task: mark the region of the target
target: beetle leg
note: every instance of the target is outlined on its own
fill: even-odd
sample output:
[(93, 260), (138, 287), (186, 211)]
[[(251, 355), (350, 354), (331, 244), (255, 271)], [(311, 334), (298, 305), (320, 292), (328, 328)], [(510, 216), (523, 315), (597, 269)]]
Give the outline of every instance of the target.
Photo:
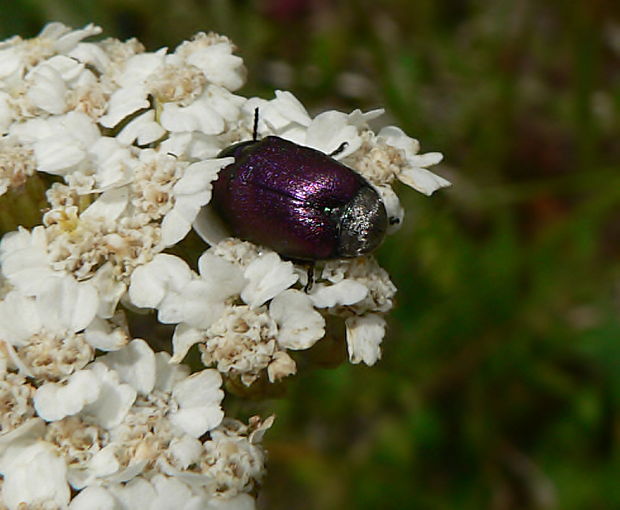
[(307, 266), (307, 282), (304, 288), (304, 291), (306, 294), (309, 293), (312, 288), (314, 284), (314, 275), (315, 263), (313, 262), (309, 262)]
[(254, 111), (253, 133), (252, 140), (255, 141), (258, 139), (258, 127), (259, 113), (259, 109), (257, 106)]
[(329, 154), (328, 155), (328, 156), (333, 157), (338, 154), (344, 151), (344, 149), (348, 146), (348, 142), (344, 141), (346, 142), (343, 142), (333, 151)]

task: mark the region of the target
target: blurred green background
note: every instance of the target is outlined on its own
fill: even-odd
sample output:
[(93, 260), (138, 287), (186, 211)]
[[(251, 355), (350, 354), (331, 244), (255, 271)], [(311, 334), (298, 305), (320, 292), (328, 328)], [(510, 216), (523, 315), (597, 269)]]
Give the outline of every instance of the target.
[(619, 165), (620, 59), (620, 3), (616, 1), (456, 0), (320, 1), (298, 0), (81, 0), (2, 0), (0, 35), (34, 36), (46, 21), (59, 20), (76, 27), (92, 21), (103, 26), (105, 36), (138, 37), (151, 51), (165, 45), (173, 47), (199, 30), (223, 32), (235, 41), (250, 73), (242, 94), (271, 97), (275, 88), (291, 89), (314, 114), (324, 109), (387, 108), (383, 123), (394, 123), (421, 140), (423, 150), (444, 152), (445, 162), (436, 170), (455, 184), (430, 199), (403, 187), (399, 190), (408, 214), (404, 227), (381, 247), (378, 257), (399, 289), (397, 307), (391, 315), (383, 360), (374, 367), (353, 366), (321, 367), (331, 358), (322, 351), (301, 362), (303, 373), (288, 385), (285, 397), (230, 404), (239, 414), (276, 412), (278, 420), (266, 439), (270, 470), (259, 499), (261, 509), (331, 510), (336, 509), (620, 509), (620, 169)]

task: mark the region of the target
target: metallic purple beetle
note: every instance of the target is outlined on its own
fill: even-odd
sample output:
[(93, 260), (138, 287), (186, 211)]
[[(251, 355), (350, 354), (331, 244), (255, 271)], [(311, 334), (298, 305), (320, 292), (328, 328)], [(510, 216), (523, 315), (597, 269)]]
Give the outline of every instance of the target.
[(256, 131), (257, 119), (256, 114), (253, 140), (236, 143), (223, 150), (218, 157), (234, 156), (235, 161), (221, 170), (213, 186), (212, 206), (234, 236), (271, 248), (287, 258), (303, 261), (356, 257), (372, 251), (382, 242), (388, 225), (386, 209), (377, 191), (360, 175), (331, 157), (344, 149), (345, 143), (329, 155), (275, 136), (269, 136), (257, 141)]

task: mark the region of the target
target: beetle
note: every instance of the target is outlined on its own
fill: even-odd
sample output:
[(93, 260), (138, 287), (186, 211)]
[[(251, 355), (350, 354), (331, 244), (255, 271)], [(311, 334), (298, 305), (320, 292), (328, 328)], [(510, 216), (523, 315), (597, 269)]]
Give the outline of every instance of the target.
[(346, 148), (346, 142), (329, 154), (274, 136), (267, 136), (259, 140), (257, 135), (258, 113), (256, 108), (252, 140), (238, 142), (220, 151), (219, 158), (234, 156), (234, 162), (221, 169), (213, 187), (211, 205), (224, 224), (235, 237), (271, 248), (286, 258), (311, 264), (319, 260), (357, 257), (370, 252), (379, 246), (385, 235), (388, 224), (386, 209), (378, 192), (358, 173), (332, 158)]

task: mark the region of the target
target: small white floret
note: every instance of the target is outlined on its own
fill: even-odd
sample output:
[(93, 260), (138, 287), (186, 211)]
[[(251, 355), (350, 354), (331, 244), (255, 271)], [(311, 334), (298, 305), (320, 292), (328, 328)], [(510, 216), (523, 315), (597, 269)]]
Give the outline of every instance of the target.
[(171, 359), (169, 354), (163, 351), (155, 354), (156, 366), (156, 376), (155, 389), (165, 392), (171, 392), (176, 384), (188, 377), (189, 373), (189, 367), (186, 365), (182, 365), (171, 363)]
[(179, 291), (192, 280), (192, 273), (188, 265), (181, 258), (167, 254), (158, 254), (148, 263), (136, 268), (132, 274), (129, 289), (129, 296), (132, 303), (136, 306), (144, 308), (156, 308), (164, 298), (169, 290)]
[(271, 301), (268, 312), (278, 325), (278, 331), (277, 340), (279, 345), (284, 348), (296, 350), (307, 349), (316, 343), (324, 334), (325, 321), (321, 314), (314, 309), (311, 298), (301, 291), (289, 289), (282, 292)]
[(315, 117), (307, 130), (306, 135), (305, 145), (316, 149), (326, 154), (330, 154), (341, 146), (342, 143), (346, 143), (344, 149), (336, 155), (336, 159), (342, 159), (356, 151), (361, 145), (362, 141), (359, 135), (357, 127), (349, 124), (349, 115), (335, 111), (328, 111), (320, 114)]
[(51, 66), (46, 64), (36, 67), (27, 77), (31, 84), (26, 95), (34, 105), (51, 114), (61, 114), (65, 112), (66, 108), (66, 103), (67, 87), (59, 72)]
[(99, 303), (97, 291), (89, 281), (79, 282), (69, 274), (55, 280), (49, 291), (39, 296), (37, 302), (39, 314), (46, 329), (59, 331), (66, 330), (73, 332), (81, 331), (89, 325), (95, 316)]
[(172, 423), (191, 436), (198, 437), (219, 425), (224, 415), (220, 405), (224, 395), (221, 389), (222, 379), (220, 374), (214, 369), (207, 369), (190, 376), (176, 384), (171, 394), (179, 406), (178, 411), (171, 413), (170, 418)]
[(146, 93), (142, 85), (138, 84), (133, 86), (119, 89), (114, 92), (109, 100), (107, 114), (103, 116), (99, 119), (99, 123), (103, 126), (108, 128), (112, 128), (122, 121), (122, 120), (138, 110), (149, 107), (149, 103), (146, 97)]
[(8, 449), (0, 461), (0, 472), (3, 476), (2, 496), (3, 502), (9, 510), (16, 510), (27, 507), (48, 508), (64, 508), (69, 504), (70, 492), (66, 479), (66, 460), (58, 456), (52, 444), (42, 441), (25, 446), (17, 445)]
[(171, 358), (171, 362), (178, 363), (183, 360), (192, 346), (205, 340), (205, 331), (192, 327), (187, 324), (181, 323), (175, 328), (172, 339), (173, 351), (173, 357)]
[(292, 263), (288, 261), (282, 261), (278, 255), (274, 252), (270, 252), (260, 256), (248, 265), (244, 273), (244, 277), (248, 280), (248, 283), (241, 293), (241, 298), (252, 308), (256, 308), (277, 295), (277, 294), (293, 285), (298, 279), (298, 275), (294, 271), (294, 267)]
[(98, 379), (90, 370), (80, 370), (70, 376), (66, 384), (52, 383), (47, 383), (38, 388), (34, 396), (34, 406), (36, 411), (39, 416), (47, 421), (56, 421), (75, 414), (82, 410), (84, 406), (93, 402), (99, 397), (101, 387)]
[(398, 179), (405, 184), (427, 195), (431, 195), (435, 190), (445, 187), (450, 186), (450, 182), (424, 168), (439, 163), (443, 157), (440, 153), (435, 152), (424, 154), (418, 154), (420, 146), (417, 140), (407, 136), (400, 128), (393, 126), (386, 126), (378, 133), (377, 138), (391, 146), (400, 149), (404, 154), (407, 164), (397, 175)]
[(402, 170), (398, 175), (398, 179), (405, 184), (420, 192), (430, 196), (433, 192), (441, 188), (451, 186), (450, 182), (442, 177), (435, 174), (424, 168), (418, 167), (410, 167)]
[(71, 501), (69, 506), (69, 510), (120, 510), (120, 507), (114, 497), (105, 488), (94, 485), (81, 490)]
[(51, 287), (61, 274), (51, 268), (50, 261), (48, 257), (46, 232), (43, 226), (37, 226), (31, 232), (21, 227), (16, 231), (5, 234), (0, 242), (0, 269), (10, 283), (26, 295), (35, 295), (44, 292)]
[(198, 263), (199, 272), (203, 280), (217, 289), (217, 293), (223, 298), (227, 298), (240, 293), (244, 287), (246, 283), (245, 279), (239, 265), (234, 264), (215, 254), (212, 250), (208, 250), (199, 258)]
[(98, 359), (110, 368), (118, 373), (121, 379), (132, 386), (138, 392), (145, 395), (151, 392), (155, 384), (156, 372), (156, 367), (155, 356), (153, 351), (145, 341), (140, 339), (134, 339), (125, 348), (108, 354)]
[(197, 49), (187, 56), (187, 62), (201, 69), (210, 82), (226, 88), (231, 91), (239, 89), (243, 84), (245, 80), (245, 73), (242, 58), (232, 54), (233, 47), (228, 40)]
[(154, 489), (150, 483), (143, 478), (138, 477), (125, 484), (116, 484), (109, 487), (109, 491), (115, 496), (119, 504), (119, 508), (124, 510), (135, 509), (151, 509), (156, 499), (156, 494)]
[(362, 362), (370, 366), (375, 364), (377, 360), (381, 357), (380, 345), (384, 336), (386, 327), (385, 320), (377, 314), (370, 314), (365, 316), (356, 316), (348, 318), (345, 320), (347, 343), (350, 361), (355, 364)]
[(84, 332), (84, 339), (94, 348), (104, 351), (115, 351), (127, 345), (129, 338), (127, 331), (121, 327), (116, 327), (108, 320), (97, 317), (95, 317)]
[(222, 167), (232, 162), (232, 158), (222, 158), (203, 161), (191, 164), (186, 168), (183, 177), (173, 186), (174, 202), (173, 209), (165, 216), (162, 222), (162, 243), (167, 246), (172, 245), (183, 239), (190, 229), (202, 206), (208, 203), (211, 198), (212, 181), (216, 179), (219, 171)]
[(168, 451), (171, 457), (175, 460), (177, 465), (183, 469), (185, 469), (192, 464), (197, 463), (203, 451), (203, 446), (199, 439), (184, 434), (181, 438), (176, 438), (172, 440), (169, 446)]
[(337, 306), (347, 306), (352, 305), (364, 299), (368, 293), (368, 288), (364, 285), (351, 279), (344, 279), (333, 285), (317, 284), (310, 295), (311, 300), (316, 308), (327, 308)]
[(99, 425), (105, 428), (111, 428), (119, 424), (125, 416), (133, 404), (136, 398), (136, 390), (128, 384), (124, 384), (120, 382), (118, 374), (114, 371), (108, 369), (106, 365), (100, 362), (94, 362), (87, 367), (98, 379), (101, 389), (99, 396), (94, 402), (88, 405), (82, 410), (82, 414), (92, 419)]

